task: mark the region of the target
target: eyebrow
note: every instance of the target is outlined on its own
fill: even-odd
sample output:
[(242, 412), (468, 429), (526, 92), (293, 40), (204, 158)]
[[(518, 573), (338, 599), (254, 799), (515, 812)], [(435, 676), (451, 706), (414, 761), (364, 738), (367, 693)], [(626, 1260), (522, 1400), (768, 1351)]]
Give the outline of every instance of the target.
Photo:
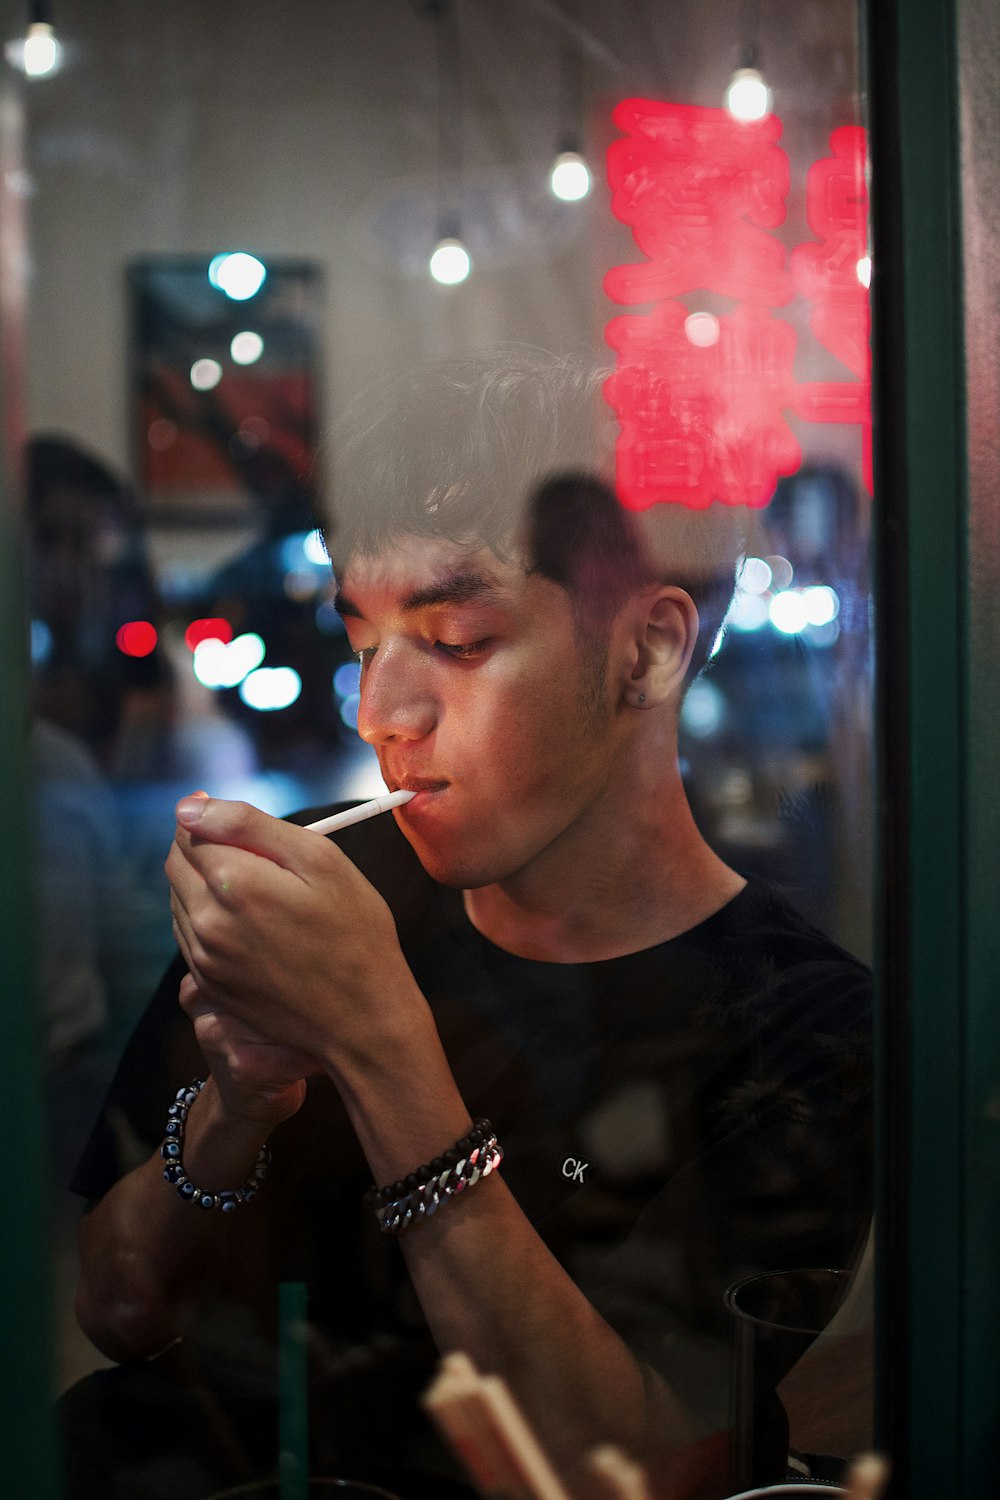
[[(403, 613), (411, 613), (427, 608), (483, 602), (499, 602), (507, 594), (501, 585), (480, 573), (468, 571), (455, 571), (408, 595), (400, 602)], [(338, 590), (333, 600), (334, 606), (342, 617), (364, 618), (362, 611), (343, 591)]]

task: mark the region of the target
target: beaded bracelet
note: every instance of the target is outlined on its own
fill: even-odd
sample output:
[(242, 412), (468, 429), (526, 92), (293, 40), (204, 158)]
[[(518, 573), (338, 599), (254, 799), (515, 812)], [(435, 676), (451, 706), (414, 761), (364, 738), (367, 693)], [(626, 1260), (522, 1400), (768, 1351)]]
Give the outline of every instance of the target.
[(268, 1171), (271, 1154), (266, 1144), (261, 1147), (249, 1175), (240, 1188), (233, 1190), (209, 1191), (196, 1186), (186, 1174), (182, 1159), (182, 1145), (187, 1117), (191, 1106), (207, 1083), (206, 1079), (194, 1079), (191, 1084), (180, 1088), (168, 1110), (164, 1141), (159, 1152), (167, 1164), (163, 1173), (165, 1180), (174, 1186), (182, 1199), (198, 1204), (203, 1209), (220, 1208), (223, 1213), (228, 1213), (255, 1197)]
[(490, 1121), (478, 1118), (469, 1133), (444, 1153), (397, 1182), (380, 1189), (374, 1187), (365, 1194), (364, 1202), (373, 1208), (383, 1233), (398, 1233), (434, 1214), (440, 1206), (498, 1168), (504, 1155)]

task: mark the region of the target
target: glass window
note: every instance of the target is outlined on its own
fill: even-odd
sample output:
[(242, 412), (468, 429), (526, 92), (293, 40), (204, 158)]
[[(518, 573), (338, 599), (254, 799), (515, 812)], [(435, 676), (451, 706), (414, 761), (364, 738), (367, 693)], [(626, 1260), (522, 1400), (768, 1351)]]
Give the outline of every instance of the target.
[[(69, 1493), (208, 1497), (304, 1460), (307, 1426), (313, 1474), (370, 1482), (398, 1495), (462, 1493), (461, 1443), (418, 1404), (445, 1351), (504, 1375), (566, 1483), (584, 1495), (589, 1446), (617, 1442), (665, 1483), (716, 1496), (801, 1474), (830, 1480), (870, 1441), (872, 733), (870, 589), (871, 453), (867, 159), (854, 5), (359, 3), (164, 7), (140, 0), (128, 7), (60, 7), (58, 68), (24, 83), (31, 262), (26, 460), (40, 960), (51, 1178), (56, 1370)], [(338, 835), (344, 858), (298, 827), (391, 789), (412, 798)], [(175, 805), (205, 791), (208, 820), (175, 834)], [(442, 1157), (482, 1117), (493, 1126)]]

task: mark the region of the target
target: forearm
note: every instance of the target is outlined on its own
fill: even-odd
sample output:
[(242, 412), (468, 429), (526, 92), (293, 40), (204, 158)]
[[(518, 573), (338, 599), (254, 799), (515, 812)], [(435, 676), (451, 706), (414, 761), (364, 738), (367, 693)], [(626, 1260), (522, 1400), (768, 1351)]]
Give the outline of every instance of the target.
[[(589, 1302), (548, 1250), (504, 1183), (501, 1171), (484, 1179), (401, 1236), (401, 1245), (417, 1295), (439, 1350), (464, 1349), (482, 1369), (505, 1377), (560, 1468), (571, 1478), (582, 1455), (599, 1441), (613, 1441), (641, 1454), (652, 1428), (661, 1453), (682, 1447), (692, 1437), (682, 1408), (662, 1381), (642, 1369), (626, 1345)], [(377, 1182), (393, 1181), (438, 1154), (469, 1129), (469, 1115), (443, 1057), (425, 1048), (420, 1068), (402, 1066), (390, 1080), (384, 1061), (376, 1084), (360, 1075), (353, 1086), (342, 1076), (338, 1082)]]
[[(228, 1247), (231, 1215), (200, 1208), (180, 1198), (163, 1178), (164, 1163), (158, 1150), (149, 1161), (119, 1181), (81, 1221), (79, 1232), (81, 1274), (77, 1298), (77, 1316), (84, 1331), (105, 1354), (119, 1361), (149, 1357), (183, 1332), (186, 1316), (204, 1286), (222, 1272)], [(205, 1189), (231, 1189), (245, 1181), (270, 1128), (266, 1124), (238, 1119), (225, 1111), (211, 1078), (190, 1110), (183, 1145), (183, 1161), (190, 1179)], [(252, 1204), (237, 1212), (253, 1212)]]

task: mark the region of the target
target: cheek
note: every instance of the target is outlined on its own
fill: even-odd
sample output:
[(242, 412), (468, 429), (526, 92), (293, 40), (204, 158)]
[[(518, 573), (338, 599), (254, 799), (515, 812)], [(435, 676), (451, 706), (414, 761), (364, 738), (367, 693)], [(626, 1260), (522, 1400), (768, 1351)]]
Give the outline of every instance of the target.
[(587, 748), (577, 695), (563, 683), (536, 684), (529, 690), (519, 690), (507, 695), (491, 718), (489, 729), (488, 761), (499, 773), (512, 793), (516, 790), (524, 811), (524, 799), (543, 795), (550, 798), (561, 788), (569, 790), (575, 782), (585, 760)]

